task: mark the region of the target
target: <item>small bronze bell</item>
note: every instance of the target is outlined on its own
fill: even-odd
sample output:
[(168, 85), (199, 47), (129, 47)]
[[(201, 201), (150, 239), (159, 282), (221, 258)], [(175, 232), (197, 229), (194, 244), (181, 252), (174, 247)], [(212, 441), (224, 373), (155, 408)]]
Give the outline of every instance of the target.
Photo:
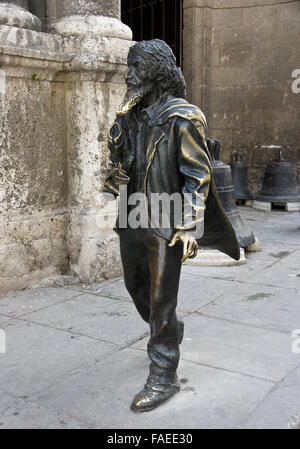
[(265, 172), (263, 184), (261, 191), (255, 198), (255, 202), (259, 202), (272, 203), (276, 205), (285, 205), (288, 203), (296, 203), (300, 202), (299, 188), (297, 184), (296, 171), (292, 163), (285, 161), (282, 156), (282, 150), (278, 150), (278, 158), (268, 165)]
[(237, 200), (252, 200), (253, 196), (251, 194), (248, 187), (248, 169), (247, 165), (243, 163), (242, 159), (242, 155), (238, 153), (233, 153), (230, 165), (231, 166), (232, 174), (234, 189), (234, 195)]
[(255, 242), (255, 238), (251, 230), (247, 228), (239, 214), (236, 204), (232, 179), (231, 167), (220, 160), (220, 152), (221, 146), (218, 140), (207, 139), (207, 145), (212, 158), (213, 176), (222, 206), (235, 230), (238, 242), (240, 247), (246, 248)]

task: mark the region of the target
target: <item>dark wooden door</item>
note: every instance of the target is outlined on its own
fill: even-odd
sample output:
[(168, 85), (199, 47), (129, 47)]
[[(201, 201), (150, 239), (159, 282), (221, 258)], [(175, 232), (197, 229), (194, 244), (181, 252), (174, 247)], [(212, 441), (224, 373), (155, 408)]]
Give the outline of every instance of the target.
[(148, 40), (156, 38), (164, 40), (172, 49), (176, 57), (177, 65), (182, 66), (182, 39), (183, 17), (183, 0), (122, 0), (122, 22), (128, 25), (133, 30), (133, 38), (135, 41)]

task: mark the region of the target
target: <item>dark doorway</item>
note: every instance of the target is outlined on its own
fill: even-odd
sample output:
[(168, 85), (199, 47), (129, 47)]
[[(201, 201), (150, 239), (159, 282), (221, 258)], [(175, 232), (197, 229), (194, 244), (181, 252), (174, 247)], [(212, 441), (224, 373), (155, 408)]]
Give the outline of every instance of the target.
[(164, 40), (172, 49), (176, 57), (177, 65), (182, 66), (182, 40), (183, 18), (183, 0), (122, 0), (122, 22), (128, 25), (133, 30), (133, 40), (137, 41), (146, 40), (157, 38)]

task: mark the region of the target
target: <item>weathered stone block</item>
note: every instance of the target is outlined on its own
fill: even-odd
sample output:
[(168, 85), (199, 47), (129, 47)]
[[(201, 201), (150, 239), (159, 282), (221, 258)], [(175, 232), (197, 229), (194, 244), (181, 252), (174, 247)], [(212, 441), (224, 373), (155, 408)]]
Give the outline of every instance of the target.
[(212, 23), (214, 27), (231, 27), (241, 25), (242, 21), (242, 10), (240, 9), (217, 9), (213, 11), (212, 19)]
[(251, 73), (249, 67), (211, 67), (208, 72), (210, 77), (210, 81), (213, 86), (218, 87), (239, 87), (244, 86), (248, 88), (249, 83), (250, 85)]
[(276, 28), (283, 16), (283, 9), (281, 5), (274, 5), (269, 7), (251, 8), (243, 8), (242, 10), (243, 24), (247, 24), (249, 26), (254, 27), (258, 27), (258, 29), (262, 29), (266, 26), (270, 26)]
[(300, 7), (300, 3), (298, 2), (294, 2), (292, 3), (286, 3), (283, 8), (283, 17), (290, 22), (296, 22), (299, 28)]
[(254, 50), (254, 44), (242, 41), (235, 41), (233, 42), (219, 47), (219, 59), (218, 61), (221, 66), (238, 67), (246, 66), (253, 56)]
[(274, 108), (283, 108), (283, 102), (284, 96), (283, 91), (279, 88), (275, 88), (267, 87), (265, 88), (258, 88), (254, 90), (248, 90), (247, 97), (247, 108), (251, 110), (263, 109), (266, 110), (271, 110)]
[(210, 112), (223, 111), (221, 112), (244, 111), (246, 107), (246, 93), (245, 89), (241, 87), (233, 88), (218, 88), (216, 87), (207, 100), (207, 104), (209, 108)]

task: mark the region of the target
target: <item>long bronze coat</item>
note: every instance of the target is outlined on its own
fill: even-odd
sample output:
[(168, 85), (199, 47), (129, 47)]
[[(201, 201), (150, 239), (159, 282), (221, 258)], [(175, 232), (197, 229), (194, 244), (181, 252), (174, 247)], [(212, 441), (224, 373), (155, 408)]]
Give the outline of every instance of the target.
[[(238, 260), (240, 256), (240, 251), (234, 230), (221, 205), (211, 173), (212, 169), (210, 156), (206, 143), (206, 124), (205, 117), (199, 109), (184, 100), (173, 97), (168, 97), (167, 101), (154, 110), (148, 111), (151, 133), (147, 143), (146, 168), (144, 183), (144, 193), (150, 205), (150, 195), (154, 193), (171, 195), (178, 192), (182, 194), (188, 193), (192, 194), (194, 199), (201, 197), (205, 199), (205, 211), (197, 207), (198, 201), (193, 202), (193, 214), (189, 217), (184, 217), (183, 223), (189, 223), (186, 228), (190, 228), (192, 223), (202, 219), (204, 214), (204, 233), (202, 238), (198, 240), (199, 246), (214, 248), (219, 250)], [(111, 151), (112, 167), (121, 162), (129, 177), (131, 168), (134, 163), (134, 137), (131, 132), (131, 118), (130, 113), (123, 117), (118, 117), (110, 132), (109, 145)], [(175, 225), (167, 228), (154, 227), (154, 231), (163, 238), (171, 240), (176, 230)], [(111, 170), (105, 185), (108, 191), (111, 184)], [(118, 233), (118, 221), (116, 227)]]

